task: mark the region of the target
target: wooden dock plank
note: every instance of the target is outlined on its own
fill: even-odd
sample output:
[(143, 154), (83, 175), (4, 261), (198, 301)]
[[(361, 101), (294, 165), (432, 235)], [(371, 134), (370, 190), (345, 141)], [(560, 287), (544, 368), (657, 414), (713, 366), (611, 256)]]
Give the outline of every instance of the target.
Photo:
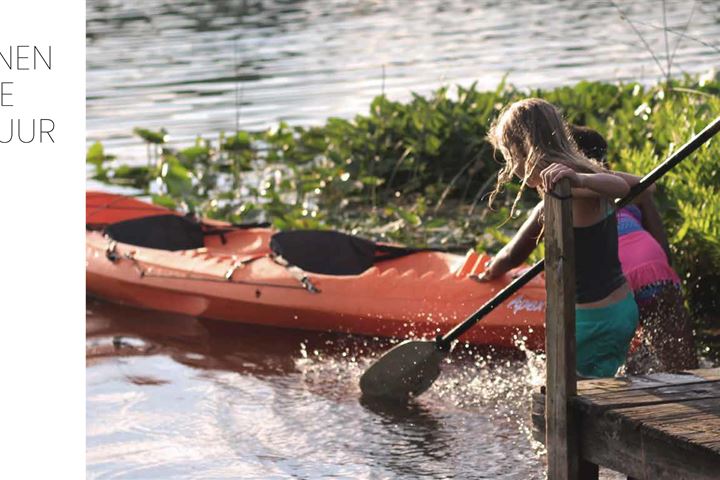
[[(578, 395), (571, 400), (572, 409), (580, 424), (580, 454), (583, 460), (607, 467), (638, 479), (661, 479), (677, 480), (690, 479), (707, 480), (720, 478), (720, 369), (713, 369), (692, 371), (692, 375), (660, 374), (637, 378), (585, 380), (578, 383)], [(544, 394), (537, 392), (533, 396), (533, 435), (536, 440), (544, 441)]]
[(716, 452), (714, 453), (720, 456), (720, 401), (716, 398), (712, 399), (697, 400), (680, 403), (671, 403), (618, 409), (613, 411), (613, 414), (623, 416), (627, 422), (633, 423), (652, 434), (656, 431), (661, 433), (674, 443), (691, 443), (695, 445)]
[[(592, 379), (580, 380), (577, 385), (577, 393), (584, 396), (589, 396), (598, 393), (620, 390), (633, 390), (658, 387), (661, 386), (720, 380), (720, 368), (712, 368), (710, 369), (700, 369), (689, 372), (667, 373), (659, 373), (646, 375), (614, 378)], [(545, 394), (545, 387), (541, 387), (541, 393)]]
[(702, 480), (716, 480), (720, 471), (720, 456), (711, 454), (696, 444), (677, 438), (671, 441), (666, 433), (651, 427), (643, 426), (641, 428), (621, 415), (604, 415), (599, 417), (583, 417), (581, 436), (581, 454), (589, 461), (623, 473), (634, 478), (642, 479), (675, 480), (685, 479)]
[(707, 399), (720, 398), (720, 381), (701, 382), (660, 386), (648, 388), (621, 390), (611, 390), (582, 395), (577, 398), (581, 408), (588, 410), (599, 411), (616, 408), (636, 407), (640, 406), (682, 402)]

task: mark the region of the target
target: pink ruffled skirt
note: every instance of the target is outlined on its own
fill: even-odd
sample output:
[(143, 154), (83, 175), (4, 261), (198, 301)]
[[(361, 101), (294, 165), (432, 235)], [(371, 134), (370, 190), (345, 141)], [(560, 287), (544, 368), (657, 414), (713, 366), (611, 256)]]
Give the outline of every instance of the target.
[(633, 291), (637, 292), (648, 286), (663, 283), (680, 284), (680, 279), (669, 263), (666, 255), (660, 244), (645, 230), (630, 233), (619, 237), (618, 252), (623, 272)]

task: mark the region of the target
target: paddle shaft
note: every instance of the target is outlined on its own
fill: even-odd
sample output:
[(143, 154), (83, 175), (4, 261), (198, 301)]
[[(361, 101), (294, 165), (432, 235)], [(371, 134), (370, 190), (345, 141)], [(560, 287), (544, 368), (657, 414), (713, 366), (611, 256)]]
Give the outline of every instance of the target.
[[(720, 130), (720, 117), (718, 117), (672, 155), (640, 180), (638, 184), (632, 187), (627, 195), (617, 202), (617, 209), (625, 206), (671, 169), (705, 143)], [(446, 349), (450, 343), (458, 338), (509, 297), (525, 285), (544, 269), (544, 260), (540, 260), (528, 270), (508, 285), (468, 318), (441, 337), (437, 338), (436, 342), (440, 349)]]

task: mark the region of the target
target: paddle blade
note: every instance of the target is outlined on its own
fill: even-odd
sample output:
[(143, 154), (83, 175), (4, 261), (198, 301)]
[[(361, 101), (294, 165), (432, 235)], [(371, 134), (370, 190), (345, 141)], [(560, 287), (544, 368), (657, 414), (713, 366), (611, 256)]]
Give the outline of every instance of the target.
[(399, 344), (380, 357), (360, 378), (360, 387), (364, 398), (379, 398), (400, 401), (406, 400), (413, 396), (417, 396), (426, 391), (440, 374), (440, 363), (447, 353), (438, 349), (434, 341), (412, 341), (408, 340)]

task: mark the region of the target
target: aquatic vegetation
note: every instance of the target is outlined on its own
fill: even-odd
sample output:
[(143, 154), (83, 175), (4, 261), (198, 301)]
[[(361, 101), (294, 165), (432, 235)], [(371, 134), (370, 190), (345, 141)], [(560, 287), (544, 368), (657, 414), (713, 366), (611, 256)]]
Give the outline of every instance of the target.
[[(89, 148), (86, 160), (95, 166), (94, 178), (108, 183), (132, 186), (160, 204), (238, 223), (268, 221), (278, 228), (334, 228), (382, 240), (463, 250), (471, 247), (493, 252), (503, 245), (537, 199), (534, 193), (527, 193), (515, 217), (509, 219), (509, 207), (518, 187), (510, 185), (491, 210), (485, 203), (499, 166), (485, 138), (487, 128), (505, 104), (527, 96), (540, 96), (561, 107), (569, 121), (598, 129), (608, 140), (610, 161), (620, 170), (644, 174), (720, 114), (720, 80), (685, 77), (653, 86), (588, 82), (546, 90), (521, 90), (502, 82), (494, 91), (480, 92), (474, 86), (438, 89), (427, 97), (416, 95), (407, 103), (393, 101), (381, 94), (372, 101), (368, 113), (351, 119), (329, 118), (324, 125), (313, 127), (292, 126), (282, 122), (267, 131), (226, 133), (213, 140), (199, 136), (194, 145), (178, 149), (165, 143), (167, 131), (133, 130), (148, 144), (148, 165), (124, 165), (105, 153), (99, 142)], [(673, 246), (673, 262), (685, 283), (689, 301), (699, 327), (720, 327), (720, 207), (719, 138), (708, 143), (659, 182), (656, 196)], [(534, 254), (536, 260), (542, 256), (541, 248)]]

